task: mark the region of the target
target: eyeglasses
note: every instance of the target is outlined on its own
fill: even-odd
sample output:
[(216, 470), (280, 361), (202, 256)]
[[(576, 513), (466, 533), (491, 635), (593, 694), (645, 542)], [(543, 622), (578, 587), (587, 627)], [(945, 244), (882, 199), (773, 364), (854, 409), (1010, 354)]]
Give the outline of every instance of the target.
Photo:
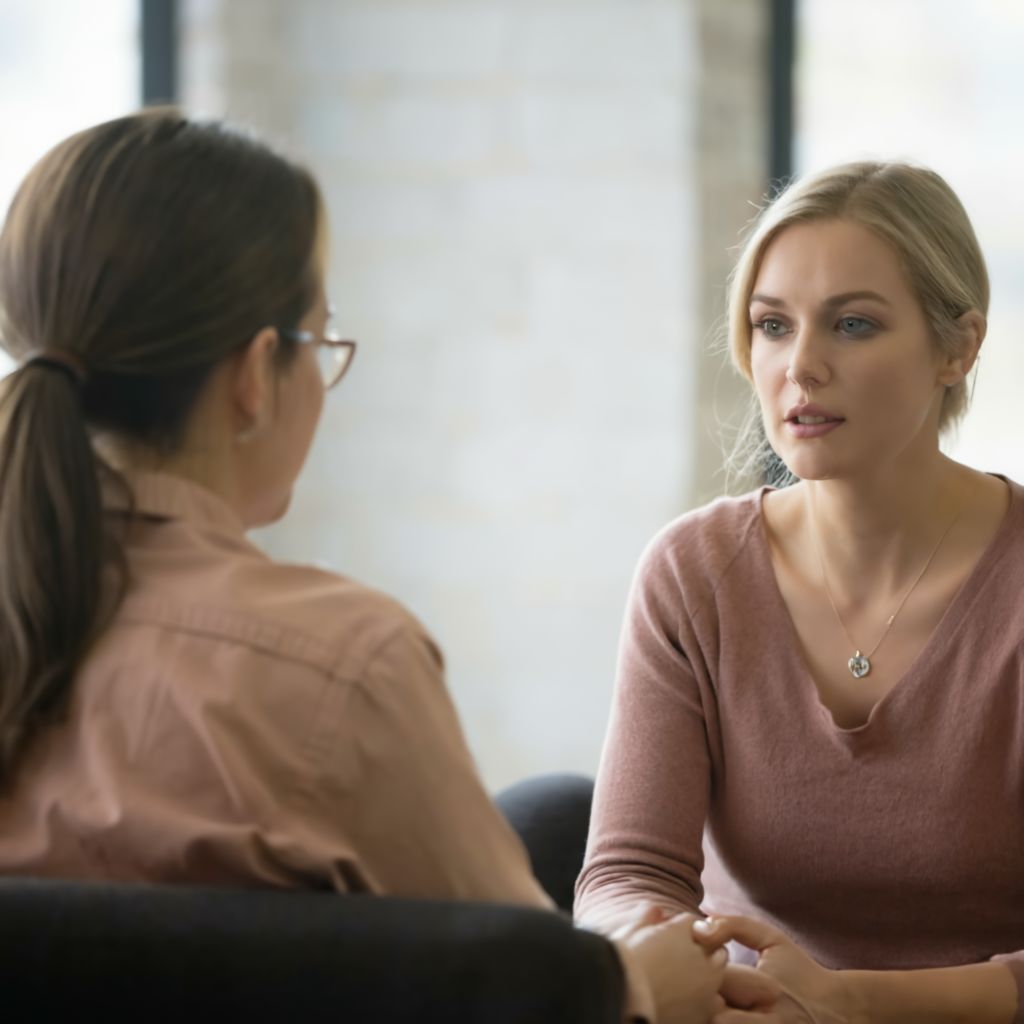
[(355, 340), (342, 340), (334, 330), (326, 330), (320, 337), (309, 331), (293, 329), (278, 329), (281, 336), (296, 342), (315, 345), (318, 362), (325, 390), (330, 389), (339, 383), (351, 364), (357, 345)]

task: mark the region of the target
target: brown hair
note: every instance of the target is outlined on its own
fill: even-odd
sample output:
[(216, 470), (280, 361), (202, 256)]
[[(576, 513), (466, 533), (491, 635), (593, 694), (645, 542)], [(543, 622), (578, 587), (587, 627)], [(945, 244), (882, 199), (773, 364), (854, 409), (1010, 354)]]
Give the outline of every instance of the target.
[[(840, 165), (796, 181), (777, 196), (754, 223), (730, 280), (728, 311), (729, 345), (734, 366), (750, 380), (751, 331), (748, 304), (766, 249), (786, 226), (824, 219), (844, 219), (867, 228), (893, 247), (930, 325), (934, 343), (942, 352), (959, 353), (962, 337), (956, 320), (972, 308), (987, 316), (989, 301), (989, 282), (984, 258), (965, 208), (946, 181), (934, 171), (904, 163), (863, 161)], [(772, 462), (757, 414), (751, 414), (741, 434), (732, 463), (762, 467)], [(939, 428), (947, 431), (965, 414), (969, 401), (967, 381), (961, 381), (944, 392)]]
[[(219, 122), (193, 122), (172, 108), (157, 108), (95, 126), (65, 140), (39, 160), (16, 193), (0, 236), (0, 345), (22, 365), (0, 385), (0, 772), (0, 785), (9, 782), (20, 751), (42, 723), (57, 718), (66, 705), (75, 668), (120, 601), (127, 580), (119, 543), (102, 511), (102, 487), (118, 478), (94, 453), (92, 438), (99, 431), (167, 455), (180, 444), (195, 400), (212, 369), (265, 326), (294, 327), (316, 299), (316, 251), (322, 216), (320, 192), (310, 174), (260, 142)], [(282, 339), (282, 359), (292, 356), (295, 348)], [(53, 352), (55, 362), (32, 359)]]

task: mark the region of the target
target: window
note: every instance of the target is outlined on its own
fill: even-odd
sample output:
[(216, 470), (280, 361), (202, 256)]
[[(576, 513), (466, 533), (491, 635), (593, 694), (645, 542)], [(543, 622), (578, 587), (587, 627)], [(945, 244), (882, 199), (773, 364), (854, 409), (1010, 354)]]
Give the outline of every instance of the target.
[(1017, 128), (1024, 87), (1020, 56), (1024, 41), (1024, 6), (1009, 0), (865, 0), (857, 5), (829, 0), (802, 0), (798, 3), (794, 157), (796, 174), (861, 157), (903, 158), (926, 164), (941, 173), (961, 197), (973, 222), (988, 262), (992, 292), (988, 339), (983, 349), (972, 409), (948, 449), (953, 456), (983, 470), (996, 470), (1024, 480), (1024, 450), (1016, 431), (1006, 429), (1018, 403), (1018, 382), (1024, 378), (1024, 349), (1016, 338), (1024, 312), (1024, 200), (1017, 180), (1024, 165), (1024, 140)]
[[(131, 111), (140, 104), (140, 6), (138, 0), (105, 0), (97, 5), (69, 0), (0, 0), (0, 123), (3, 127), (3, 158), (0, 162), (0, 209), (5, 214), (17, 186), (36, 160), (60, 139), (87, 125)], [(0, 375), (10, 370), (10, 362), (0, 351)]]

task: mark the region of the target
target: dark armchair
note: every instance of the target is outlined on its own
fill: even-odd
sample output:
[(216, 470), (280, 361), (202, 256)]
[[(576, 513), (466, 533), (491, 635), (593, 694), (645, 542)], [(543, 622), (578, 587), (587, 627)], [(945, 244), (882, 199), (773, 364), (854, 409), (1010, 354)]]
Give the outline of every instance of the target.
[[(617, 1024), (621, 1020), (622, 980), (615, 952), (604, 939), (573, 928), (567, 917), (539, 911), (490, 905), (297, 892), (229, 890), (0, 879), (0, 980), (6, 1005), (28, 1021), (76, 1016), (153, 1022), (216, 1018), (295, 1021), (478, 1022), (489, 1024)], [(538, 876), (564, 906), (581, 863), (589, 802), (589, 781), (552, 775), (513, 787), (497, 801), (524, 833)]]

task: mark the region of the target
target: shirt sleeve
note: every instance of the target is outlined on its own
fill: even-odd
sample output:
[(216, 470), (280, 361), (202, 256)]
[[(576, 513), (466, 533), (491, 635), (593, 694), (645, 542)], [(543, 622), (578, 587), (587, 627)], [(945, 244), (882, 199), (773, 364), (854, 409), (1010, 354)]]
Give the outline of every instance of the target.
[(328, 727), (319, 730), (323, 738), (315, 789), (320, 815), (338, 833), (338, 888), (354, 888), (345, 874), (351, 864), (359, 874), (358, 887), (377, 893), (416, 898), (479, 900), (548, 908), (553, 904), (532, 874), (528, 856), (519, 838), (489, 798), (478, 775), (443, 678), (441, 656), (427, 636), (411, 625), (403, 625), (376, 651), (361, 678), (344, 687), (344, 697), (330, 710)]
[[(353, 737), (349, 746), (327, 750), (319, 793), (332, 804), (359, 872), (375, 893), (418, 898), (477, 900), (556, 910), (555, 906), (532, 873), (526, 849), (484, 790), (444, 682), (440, 653), (426, 636), (410, 628), (400, 630), (373, 659), (363, 682), (353, 687), (339, 712), (346, 720), (345, 734)], [(624, 976), (625, 994), (624, 1020), (641, 1024), (655, 1021), (654, 1004), (644, 971), (628, 948), (615, 942)], [(339, 873), (343, 882), (347, 858), (340, 858)]]
[(703, 865), (702, 836), (709, 803), (710, 760), (702, 692), (681, 638), (686, 628), (686, 614), (677, 572), (654, 543), (640, 562), (630, 595), (621, 639), (617, 674), (609, 725), (598, 774), (586, 857), (576, 890), (575, 917), (597, 930), (610, 931), (625, 912), (639, 901), (652, 901), (672, 911), (697, 912), (703, 896), (700, 878)]

